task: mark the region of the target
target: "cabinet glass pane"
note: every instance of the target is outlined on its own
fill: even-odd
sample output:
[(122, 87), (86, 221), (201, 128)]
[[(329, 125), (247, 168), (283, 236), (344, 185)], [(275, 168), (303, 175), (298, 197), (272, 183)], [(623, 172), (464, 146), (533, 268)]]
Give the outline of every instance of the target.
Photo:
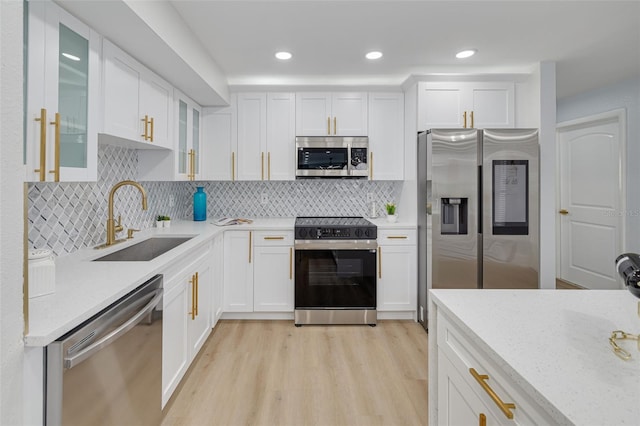
[(195, 173), (198, 174), (199, 172), (200, 150), (199, 152), (199, 111), (193, 108), (193, 122), (192, 126), (193, 134), (192, 148), (194, 151), (196, 156), (195, 167)]
[(187, 173), (187, 109), (187, 105), (184, 101), (179, 101), (179, 154), (179, 168), (178, 172), (181, 174)]
[(87, 168), (87, 142), (88, 134), (87, 130), (88, 114), (88, 40), (73, 31), (64, 25), (60, 24), (59, 29), (59, 67), (58, 90), (58, 110), (60, 114), (60, 167), (66, 167)]

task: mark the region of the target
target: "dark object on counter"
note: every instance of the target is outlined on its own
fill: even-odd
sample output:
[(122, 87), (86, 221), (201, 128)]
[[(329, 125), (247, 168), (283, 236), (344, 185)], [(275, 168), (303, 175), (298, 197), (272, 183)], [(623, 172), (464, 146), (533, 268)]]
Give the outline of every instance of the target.
[(624, 280), (628, 290), (636, 297), (640, 298), (640, 255), (633, 253), (625, 253), (617, 257), (616, 262), (616, 268), (619, 274)]

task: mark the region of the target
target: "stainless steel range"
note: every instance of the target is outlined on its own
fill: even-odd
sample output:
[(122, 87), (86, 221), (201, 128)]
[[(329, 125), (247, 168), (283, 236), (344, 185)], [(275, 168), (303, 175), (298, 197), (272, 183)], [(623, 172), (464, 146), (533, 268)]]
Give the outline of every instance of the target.
[(303, 324), (360, 324), (377, 325), (376, 297), (377, 243), (377, 226), (362, 217), (298, 217), (295, 223), (295, 323), (297, 327)]

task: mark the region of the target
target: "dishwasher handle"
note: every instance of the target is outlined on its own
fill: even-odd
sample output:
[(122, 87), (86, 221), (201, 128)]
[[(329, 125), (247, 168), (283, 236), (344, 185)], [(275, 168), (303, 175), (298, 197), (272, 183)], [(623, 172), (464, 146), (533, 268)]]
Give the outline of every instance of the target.
[(83, 350), (72, 356), (64, 357), (64, 368), (71, 369), (89, 357), (96, 352), (110, 344), (126, 333), (143, 320), (146, 316), (152, 312), (159, 303), (163, 295), (163, 288), (158, 288), (152, 292), (153, 298), (145, 306), (119, 327), (108, 334), (98, 341), (88, 346)]

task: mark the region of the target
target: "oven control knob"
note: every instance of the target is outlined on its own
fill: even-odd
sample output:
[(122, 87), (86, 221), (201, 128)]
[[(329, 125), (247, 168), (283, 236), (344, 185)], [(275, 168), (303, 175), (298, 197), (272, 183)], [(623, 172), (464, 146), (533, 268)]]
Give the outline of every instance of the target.
[(316, 238), (319, 239), (322, 237), (322, 230), (321, 228), (317, 228), (316, 231)]
[(371, 238), (372, 236), (372, 230), (370, 229), (366, 229), (364, 232), (366, 237)]
[(298, 235), (301, 239), (304, 239), (307, 235), (307, 230), (304, 228), (303, 228), (299, 230)]
[(363, 230), (361, 229), (356, 229), (355, 232), (355, 236), (359, 238), (361, 238), (363, 234)]

